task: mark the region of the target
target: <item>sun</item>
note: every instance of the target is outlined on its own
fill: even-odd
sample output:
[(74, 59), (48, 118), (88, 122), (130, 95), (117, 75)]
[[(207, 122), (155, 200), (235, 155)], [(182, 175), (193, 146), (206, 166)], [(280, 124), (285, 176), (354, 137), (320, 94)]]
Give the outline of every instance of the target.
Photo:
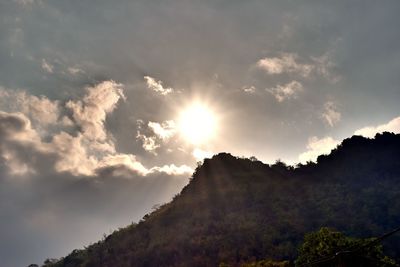
[(180, 115), (179, 122), (179, 131), (186, 141), (195, 145), (202, 144), (216, 136), (217, 122), (216, 116), (212, 110), (206, 105), (201, 103), (193, 103), (183, 110)]

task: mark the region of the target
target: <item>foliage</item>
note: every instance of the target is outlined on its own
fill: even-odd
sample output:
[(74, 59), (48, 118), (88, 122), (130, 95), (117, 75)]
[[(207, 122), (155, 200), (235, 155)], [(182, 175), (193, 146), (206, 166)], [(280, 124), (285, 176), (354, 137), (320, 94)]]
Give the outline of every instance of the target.
[[(349, 235), (365, 237), (376, 236), (399, 226), (400, 216), (400, 135), (385, 133), (370, 139), (355, 136), (344, 141), (329, 155), (319, 157), (317, 162), (292, 168), (279, 161), (271, 166), (254, 160), (237, 158), (227, 153), (222, 153), (204, 161), (196, 170), (189, 184), (169, 203), (162, 206), (144, 217), (139, 223), (117, 231), (101, 241), (82, 250), (77, 250), (55, 263), (49, 263), (44, 266), (124, 267), (130, 266), (218, 266), (221, 262), (233, 267), (248, 262), (260, 262), (264, 259), (285, 260), (294, 260), (297, 255), (297, 249), (301, 243), (305, 234), (325, 226), (333, 227)], [(400, 238), (390, 238), (386, 244), (385, 251), (397, 259), (400, 255)], [(347, 245), (348, 239), (331, 232), (337, 246)], [(319, 250), (317, 246), (316, 254), (321, 255), (330, 250)], [(306, 243), (311, 241), (306, 237)]]
[(299, 255), (295, 262), (297, 266), (313, 266), (318, 267), (331, 266), (336, 263), (341, 263), (347, 266), (361, 266), (368, 267), (379, 266), (384, 267), (395, 266), (394, 260), (384, 255), (382, 245), (378, 243), (373, 243), (373, 239), (366, 239), (350, 238), (339, 232), (329, 228), (323, 227), (319, 231), (310, 233), (305, 236), (303, 244), (299, 247)]
[(289, 267), (289, 261), (275, 262), (277, 261), (269, 260), (260, 260), (262, 261), (258, 261), (249, 263), (242, 264), (241, 267)]

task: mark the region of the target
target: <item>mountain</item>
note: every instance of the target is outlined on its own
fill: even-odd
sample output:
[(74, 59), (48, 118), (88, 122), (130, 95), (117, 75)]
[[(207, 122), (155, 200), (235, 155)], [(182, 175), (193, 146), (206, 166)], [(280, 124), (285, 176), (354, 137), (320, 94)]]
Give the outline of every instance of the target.
[[(285, 260), (293, 260), (305, 234), (325, 226), (332, 227), (348, 235), (359, 237), (377, 236), (400, 226), (400, 135), (389, 133), (377, 134), (374, 139), (355, 136), (345, 140), (328, 155), (319, 156), (317, 162), (291, 167), (279, 161), (272, 165), (268, 165), (254, 159), (238, 158), (226, 153), (217, 154), (211, 159), (204, 160), (203, 164), (198, 166), (189, 183), (170, 203), (163, 205), (137, 223), (116, 231), (101, 241), (81, 250), (75, 250), (69, 255), (57, 261), (48, 260), (45, 266), (108, 266), (113, 267), (134, 266), (239, 266), (243, 263), (262, 259)], [(400, 255), (400, 236), (389, 238), (385, 245), (385, 252), (398, 259)]]

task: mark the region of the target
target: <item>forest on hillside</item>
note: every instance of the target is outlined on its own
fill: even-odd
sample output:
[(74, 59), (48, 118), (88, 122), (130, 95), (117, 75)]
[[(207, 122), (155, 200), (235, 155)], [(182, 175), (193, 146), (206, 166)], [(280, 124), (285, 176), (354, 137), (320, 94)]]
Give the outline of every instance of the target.
[[(286, 266), (295, 262), (297, 266), (321, 256), (330, 249), (313, 253), (313, 241), (325, 235), (335, 240), (330, 246), (343, 249), (355, 242), (364, 242), (400, 226), (400, 134), (382, 133), (372, 139), (356, 136), (346, 139), (328, 155), (320, 156), (315, 164), (310, 162), (304, 165), (288, 166), (280, 160), (270, 166), (252, 158), (237, 158), (225, 152), (217, 155), (198, 166), (189, 183), (170, 203), (164, 204), (138, 222), (116, 231), (102, 240), (83, 249), (74, 250), (70, 255), (58, 260), (47, 260), (44, 266), (69, 266), (111, 266), (115, 267), (132, 266)], [(375, 252), (364, 252), (386, 262), (374, 266), (394, 266), (394, 260), (400, 259), (400, 236), (385, 239), (382, 247), (377, 243), (371, 248)], [(314, 258), (304, 259), (301, 255)]]

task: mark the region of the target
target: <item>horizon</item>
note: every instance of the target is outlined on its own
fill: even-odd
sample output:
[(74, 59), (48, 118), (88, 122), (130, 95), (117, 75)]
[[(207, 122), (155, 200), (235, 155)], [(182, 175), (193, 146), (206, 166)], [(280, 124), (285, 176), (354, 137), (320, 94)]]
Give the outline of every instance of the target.
[(345, 139), (355, 135), (372, 138), (379, 133), (387, 132), (400, 133), (399, 80), (400, 60), (399, 1), (380, 3), (375, 1), (316, 3), (312, 1), (185, 1), (179, 0), (157, 1), (127, 0), (111, 1), (13, 0), (0, 2), (0, 190), (0, 235), (4, 241), (0, 246), (0, 257), (6, 265), (11, 267), (43, 262), (47, 257), (60, 257), (100, 239), (103, 234), (138, 221), (156, 205), (170, 201), (188, 182), (198, 163), (220, 152), (227, 152), (240, 157), (254, 157), (267, 165), (279, 160), (291, 166), (315, 161), (319, 155), (328, 154)]

